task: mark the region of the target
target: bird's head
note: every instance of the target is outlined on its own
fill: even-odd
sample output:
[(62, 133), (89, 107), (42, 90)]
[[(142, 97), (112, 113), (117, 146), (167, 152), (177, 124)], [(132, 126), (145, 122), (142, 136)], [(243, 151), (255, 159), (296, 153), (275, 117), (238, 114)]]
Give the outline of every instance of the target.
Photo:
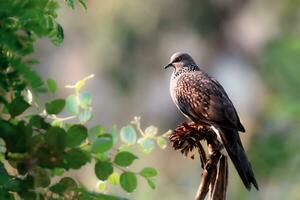
[(195, 68), (199, 69), (198, 68), (195, 62), (192, 57), (188, 54), (186, 53), (182, 53), (178, 52), (176, 53), (175, 53), (171, 56), (170, 61), (164, 68), (166, 69), (170, 67), (172, 67), (177, 71), (181, 69), (194, 70)]

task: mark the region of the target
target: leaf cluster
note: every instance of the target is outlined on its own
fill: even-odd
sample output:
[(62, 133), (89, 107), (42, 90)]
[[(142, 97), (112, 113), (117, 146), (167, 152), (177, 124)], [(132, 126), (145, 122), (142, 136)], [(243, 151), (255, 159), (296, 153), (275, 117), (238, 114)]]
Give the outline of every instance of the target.
[[(101, 124), (89, 128), (88, 123), (92, 116), (92, 95), (87, 92), (82, 92), (83, 87), (94, 75), (86, 77), (72, 85), (66, 85), (75, 92), (66, 98), (55, 98), (55, 94), (58, 87), (53, 79), (48, 79), (45, 84), (39, 75), (31, 68), (37, 61), (29, 57), (34, 50), (35, 42), (42, 37), (47, 37), (56, 45), (60, 44), (64, 39), (63, 29), (56, 20), (57, 16), (58, 2), (54, 0), (12, 0), (10, 1), (0, 1), (0, 120), (0, 199), (107, 199), (112, 200), (124, 198), (100, 193), (108, 190), (108, 186), (120, 185), (127, 192), (133, 192), (137, 186), (139, 176), (145, 179), (151, 188), (155, 188), (155, 177), (158, 173), (153, 167), (145, 167), (136, 173), (129, 168), (139, 158), (135, 154), (132, 147), (137, 144), (144, 153), (151, 153), (155, 146), (155, 142), (162, 148), (166, 147), (165, 136), (157, 136), (158, 129), (152, 125), (143, 131), (140, 126), (140, 119), (136, 117), (131, 124), (122, 128), (119, 132), (114, 124), (108, 131)], [(98, 188), (98, 193), (91, 193), (71, 177), (65, 177), (65, 172), (71, 169), (78, 169), (88, 163), (94, 163), (95, 176), (99, 179)], [(76, 3), (86, 9), (85, 0), (64, 0), (69, 7), (74, 8)], [(42, 92), (52, 92), (52, 99), (44, 103), (40, 102), (38, 96)], [(62, 177), (58, 182), (51, 181), (54, 176)]]

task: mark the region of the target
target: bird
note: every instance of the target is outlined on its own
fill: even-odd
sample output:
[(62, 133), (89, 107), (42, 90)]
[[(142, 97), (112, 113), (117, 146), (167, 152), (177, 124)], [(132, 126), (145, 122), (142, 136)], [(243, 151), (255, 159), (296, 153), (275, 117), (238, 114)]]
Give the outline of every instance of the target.
[(245, 132), (245, 129), (240, 120), (237, 112), (232, 102), (222, 86), (218, 81), (199, 68), (192, 57), (187, 53), (176, 52), (172, 55), (168, 64), (164, 68), (166, 69), (171, 67), (174, 68), (170, 81), (170, 92), (172, 100), (180, 111), (189, 119), (197, 124), (205, 124), (212, 128), (223, 145), (246, 188), (250, 191), (252, 184), (258, 191), (259, 188), (250, 163), (247, 157), (238, 132)]

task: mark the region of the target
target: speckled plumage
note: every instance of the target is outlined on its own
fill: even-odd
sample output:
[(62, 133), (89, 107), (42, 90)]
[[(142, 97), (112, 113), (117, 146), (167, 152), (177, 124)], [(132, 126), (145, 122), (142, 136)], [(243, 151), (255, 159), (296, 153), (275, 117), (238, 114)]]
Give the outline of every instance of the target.
[(258, 186), (256, 181), (250, 164), (247, 158), (240, 139), (238, 131), (246, 132), (239, 119), (238, 115), (231, 101), (222, 86), (213, 78), (198, 68), (198, 67), (194, 61), (188, 54), (182, 53), (176, 53), (171, 57), (171, 61), (166, 67), (172, 66), (175, 69), (171, 77), (170, 84), (170, 94), (175, 104), (184, 115), (196, 123), (203, 123), (212, 126), (218, 130), (216, 133), (220, 138), (226, 150), (237, 170), (247, 189), (251, 189), (251, 182), (258, 190)]
[(183, 113), (190, 118), (195, 122), (206, 122), (211, 125), (216, 125), (236, 129), (240, 131), (245, 131), (231, 102), (223, 88), (216, 80), (210, 77), (204, 72), (200, 71), (198, 68), (192, 71), (179, 72), (179, 74), (174, 73), (171, 78), (170, 85), (170, 90), (171, 96), (174, 102)]

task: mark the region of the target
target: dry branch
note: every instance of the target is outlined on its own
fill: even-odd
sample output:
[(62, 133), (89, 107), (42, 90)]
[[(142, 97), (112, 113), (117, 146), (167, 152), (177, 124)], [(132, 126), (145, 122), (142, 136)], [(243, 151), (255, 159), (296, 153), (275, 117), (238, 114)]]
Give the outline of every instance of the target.
[[(228, 180), (228, 167), (227, 160), (226, 156), (221, 153), (223, 146), (218, 140), (216, 135), (212, 129), (207, 125), (203, 124), (201, 125), (193, 123), (194, 122), (188, 123), (185, 122), (177, 126), (173, 133), (170, 137), (170, 141), (171, 141), (175, 150), (181, 149), (181, 153), (188, 157), (188, 153), (197, 148), (200, 156), (201, 166), (203, 170), (201, 177), (200, 183), (194, 200), (204, 200), (207, 194), (209, 193), (209, 200), (225, 200)], [(205, 151), (201, 143), (202, 140), (205, 140), (207, 144), (207, 154)]]

